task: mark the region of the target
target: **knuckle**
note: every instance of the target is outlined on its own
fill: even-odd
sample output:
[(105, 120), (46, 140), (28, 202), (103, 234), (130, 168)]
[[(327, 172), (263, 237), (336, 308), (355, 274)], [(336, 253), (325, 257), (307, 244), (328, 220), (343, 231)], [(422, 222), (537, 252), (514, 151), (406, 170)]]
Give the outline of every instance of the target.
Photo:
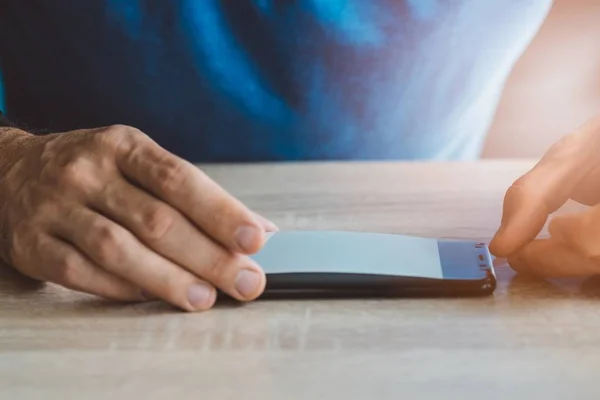
[(96, 250), (96, 257), (99, 263), (103, 264), (110, 264), (118, 252), (120, 245), (122, 242), (123, 236), (117, 226), (114, 226), (108, 223), (96, 223), (96, 226), (94, 227), (92, 236)]
[(156, 168), (154, 178), (158, 185), (160, 190), (164, 193), (173, 193), (186, 182), (188, 176), (188, 172), (184, 162), (174, 157), (167, 157), (162, 160)]
[(128, 125), (122, 124), (114, 124), (109, 126), (105, 129), (110, 132), (116, 132), (120, 133), (125, 134), (130, 131), (134, 130), (136, 129)]
[(112, 125), (108, 130), (111, 134), (115, 136), (121, 140), (124, 138), (132, 138), (147, 137), (140, 129), (130, 126), (126, 125)]
[(118, 150), (123, 144), (146, 136), (141, 130), (130, 126), (117, 124), (109, 126), (100, 130), (96, 131), (93, 137), (96, 144), (103, 147), (111, 149), (114, 151)]
[(563, 156), (571, 154), (579, 150), (580, 142), (581, 141), (578, 135), (574, 134), (570, 134), (564, 136), (554, 143), (550, 148), (547, 155), (552, 158), (553, 157)]
[(79, 185), (89, 181), (92, 175), (90, 172), (90, 161), (85, 156), (78, 153), (66, 152), (63, 154), (57, 155), (51, 158), (45, 156), (41, 161), (39, 177), (41, 182), (56, 186), (67, 185), (65, 186)]
[(76, 287), (80, 286), (81, 274), (80, 275), (81, 265), (81, 260), (74, 252), (64, 254), (55, 267), (55, 279), (57, 283), (70, 287)]
[(531, 191), (531, 180), (527, 174), (520, 177), (515, 181), (512, 184), (507, 191), (507, 194), (515, 196), (515, 195), (519, 195)]
[(504, 196), (503, 205), (505, 213), (511, 213), (515, 211), (520, 203), (520, 200), (529, 196), (530, 191), (527, 176), (523, 176), (515, 181), (507, 190)]
[(92, 160), (83, 155), (75, 155), (66, 157), (58, 162), (50, 162), (43, 165), (40, 171), (39, 179), (35, 181), (39, 188), (43, 190), (48, 194), (68, 195), (72, 194), (72, 191), (77, 188), (80, 191), (88, 192), (97, 188), (99, 183), (99, 178)]
[(118, 147), (123, 138), (127, 133), (127, 128), (123, 125), (113, 125), (103, 129), (101, 129), (95, 132), (93, 136), (93, 140), (95, 144), (103, 146), (107, 146), (110, 148), (114, 148)]
[(59, 166), (61, 167), (57, 170), (59, 183), (60, 182), (64, 184), (78, 186), (82, 186), (88, 184), (91, 180), (91, 175), (88, 170), (85, 160), (81, 157), (77, 157)]
[(142, 212), (141, 219), (142, 228), (148, 238), (157, 241), (163, 239), (171, 229), (175, 222), (175, 218), (172, 211), (167, 207), (158, 205), (150, 208)]
[(548, 214), (556, 210), (561, 204), (561, 197), (553, 194), (548, 187), (545, 187), (543, 183), (536, 174), (532, 171), (518, 178), (507, 190), (504, 200), (506, 209), (514, 211), (523, 204), (524, 199), (530, 204), (537, 204), (540, 210)]

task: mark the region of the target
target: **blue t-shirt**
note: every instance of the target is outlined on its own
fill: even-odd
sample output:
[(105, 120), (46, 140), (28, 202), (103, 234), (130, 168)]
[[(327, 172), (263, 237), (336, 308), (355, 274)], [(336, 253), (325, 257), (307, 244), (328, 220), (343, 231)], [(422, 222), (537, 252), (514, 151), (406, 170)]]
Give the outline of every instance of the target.
[(197, 162), (341, 159), (423, 159), (456, 160), (477, 158), (508, 72), (540, 26), (551, 4), (551, 0), (85, 0), (42, 2), (3, 0), (0, 12), (0, 68), (4, 82), (4, 101), (8, 117), (28, 128), (61, 131), (120, 123), (139, 127), (171, 152)]

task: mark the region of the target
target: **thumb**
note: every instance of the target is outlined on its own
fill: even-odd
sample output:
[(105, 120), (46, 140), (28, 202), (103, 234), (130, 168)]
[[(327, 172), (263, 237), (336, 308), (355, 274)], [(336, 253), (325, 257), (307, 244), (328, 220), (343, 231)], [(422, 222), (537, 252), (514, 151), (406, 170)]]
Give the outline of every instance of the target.
[(599, 135), (600, 117), (591, 120), (574, 133), (567, 136), (555, 143), (534, 168), (515, 182), (508, 190), (504, 199), (503, 212), (501, 226), (490, 244), (490, 251), (498, 257), (505, 257), (513, 253), (536, 237), (543, 227), (549, 215), (563, 205), (571, 196), (579, 183), (598, 163), (595, 156), (600, 149), (600, 139)]

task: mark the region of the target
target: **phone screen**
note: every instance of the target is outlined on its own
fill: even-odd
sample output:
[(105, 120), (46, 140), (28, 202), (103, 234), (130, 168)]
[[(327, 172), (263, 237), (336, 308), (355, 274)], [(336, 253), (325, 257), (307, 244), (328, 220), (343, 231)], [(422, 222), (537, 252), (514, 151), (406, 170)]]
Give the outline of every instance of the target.
[(485, 278), (491, 265), (491, 259), (484, 245), (472, 242), (433, 239), (392, 234), (356, 232), (310, 231), (284, 231), (272, 234), (261, 251), (254, 255), (253, 259), (258, 262), (267, 274), (306, 273), (354, 274), (409, 277), (435, 279), (449, 279), (464, 280)]

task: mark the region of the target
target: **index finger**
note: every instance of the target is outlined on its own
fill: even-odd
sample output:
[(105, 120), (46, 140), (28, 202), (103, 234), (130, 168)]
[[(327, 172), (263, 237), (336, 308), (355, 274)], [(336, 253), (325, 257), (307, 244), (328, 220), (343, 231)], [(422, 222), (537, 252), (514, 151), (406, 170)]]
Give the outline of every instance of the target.
[(600, 117), (596, 117), (588, 122), (575, 132), (566, 136), (560, 141), (554, 144), (550, 149), (531, 171), (519, 178), (508, 190), (505, 196), (501, 226), (490, 245), (490, 249), (496, 256), (508, 256), (536, 237), (543, 227), (549, 215), (562, 206), (570, 197), (574, 195), (579, 184), (599, 163), (596, 155), (600, 149)]
[(209, 236), (231, 250), (249, 254), (258, 251), (264, 243), (264, 228), (251, 211), (238, 200), (228, 193), (199, 169), (192, 164), (170, 153), (145, 136), (139, 135), (132, 143), (121, 148), (117, 158), (118, 167), (131, 180), (180, 211)]

